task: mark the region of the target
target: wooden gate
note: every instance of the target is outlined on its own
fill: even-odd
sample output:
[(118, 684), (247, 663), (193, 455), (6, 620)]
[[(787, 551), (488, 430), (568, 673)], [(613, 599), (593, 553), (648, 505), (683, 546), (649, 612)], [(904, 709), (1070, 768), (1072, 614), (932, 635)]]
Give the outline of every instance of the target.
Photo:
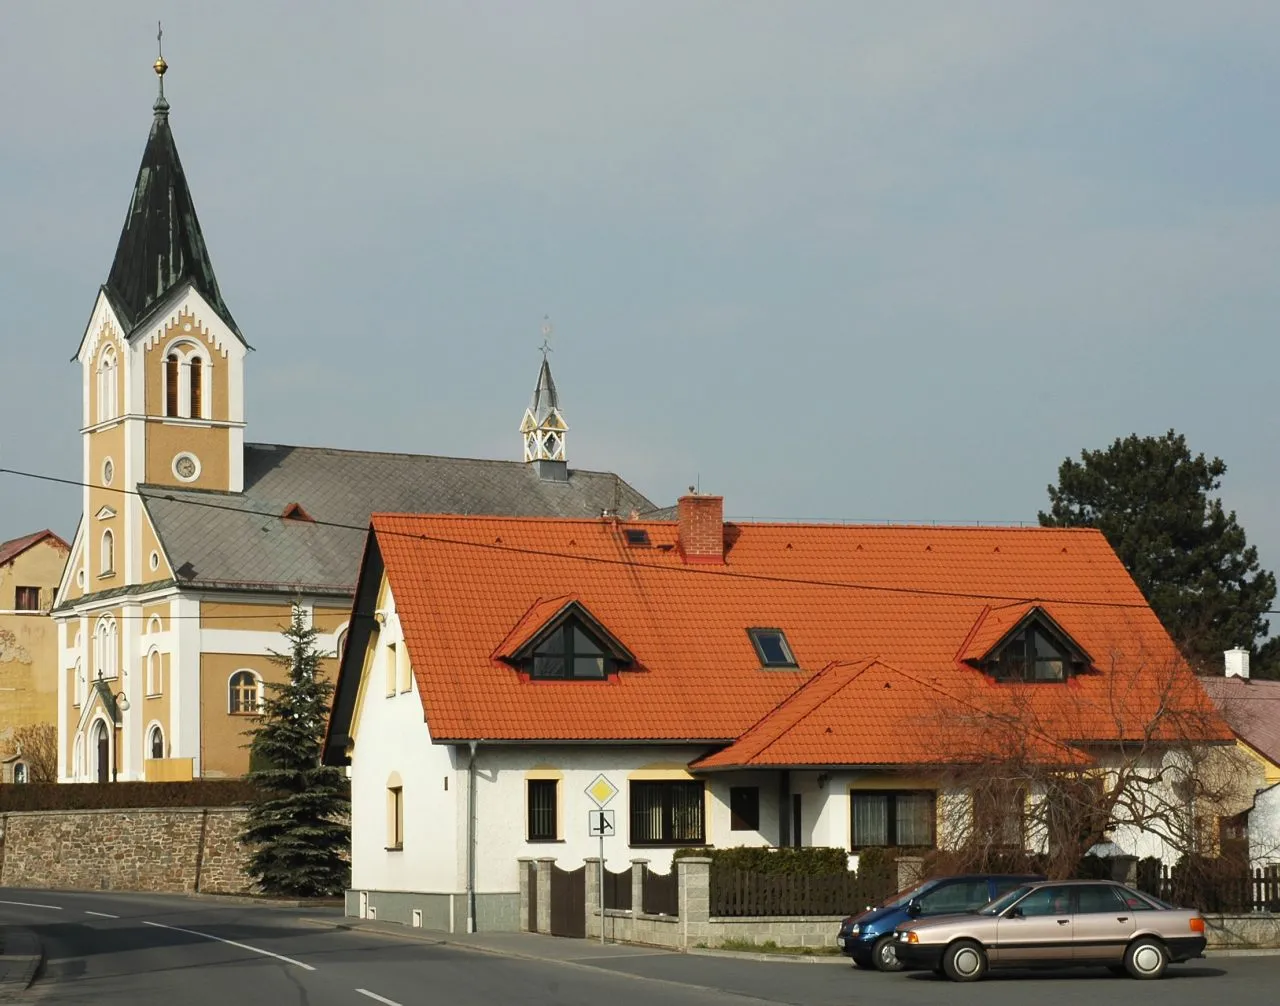
[(527, 864), (528, 911), (527, 920), (528, 932), (538, 933), (538, 873), (536, 863), (531, 862)]
[(550, 931), (552, 935), (567, 937), (586, 938), (585, 904), (586, 864), (574, 871), (564, 871), (553, 864), (551, 869), (550, 886)]

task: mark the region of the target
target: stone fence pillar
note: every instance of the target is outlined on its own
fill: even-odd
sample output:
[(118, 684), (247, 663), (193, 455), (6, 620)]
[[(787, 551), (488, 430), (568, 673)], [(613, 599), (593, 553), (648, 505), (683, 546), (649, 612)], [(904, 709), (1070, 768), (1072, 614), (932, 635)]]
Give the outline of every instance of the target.
[(710, 867), (712, 860), (708, 857), (689, 857), (676, 860), (674, 865), (678, 872), (678, 906), (682, 947), (687, 948), (706, 941), (709, 931), (710, 885)]
[(586, 869), (585, 874), (585, 925), (587, 938), (599, 939), (604, 925), (603, 900), (603, 893), (600, 882), (601, 861), (599, 857), (589, 857), (584, 860)]
[(536, 897), (537, 892), (535, 879), (533, 891), (530, 890), (530, 865), (535, 861), (528, 857), (521, 857), (517, 859), (519, 880), (519, 929), (523, 932), (529, 931), (529, 907), (531, 894)]
[(555, 857), (539, 857), (536, 862), (537, 870), (537, 931), (541, 933), (549, 933), (551, 925), (551, 871), (555, 863)]
[(631, 887), (632, 899), (632, 909), (633, 917), (640, 915), (643, 911), (643, 881), (644, 873), (650, 861), (646, 859), (632, 859)]

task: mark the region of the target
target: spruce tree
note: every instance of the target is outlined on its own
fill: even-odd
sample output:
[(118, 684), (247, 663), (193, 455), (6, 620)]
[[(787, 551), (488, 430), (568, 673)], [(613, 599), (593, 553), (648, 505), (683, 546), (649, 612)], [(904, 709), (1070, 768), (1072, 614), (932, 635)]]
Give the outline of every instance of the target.
[(252, 848), (249, 870), (266, 894), (305, 897), (339, 896), (347, 887), (349, 879), (349, 784), (342, 769), (321, 765), (321, 753), (334, 685), (318, 676), (321, 655), (316, 645), (317, 630), (310, 625), (300, 606), (294, 605), (290, 628), (283, 634), (289, 645), (288, 653), (273, 653), (273, 662), (288, 669), (287, 682), (267, 685), (263, 708), (251, 733), (249, 779), (257, 789), (241, 841)]

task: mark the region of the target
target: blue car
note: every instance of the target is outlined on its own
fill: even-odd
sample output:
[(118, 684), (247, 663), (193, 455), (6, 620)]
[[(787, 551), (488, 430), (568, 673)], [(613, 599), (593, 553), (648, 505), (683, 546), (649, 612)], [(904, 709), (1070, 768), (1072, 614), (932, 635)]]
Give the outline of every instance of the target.
[(914, 918), (962, 913), (976, 909), (1024, 883), (1046, 879), (1040, 875), (973, 874), (930, 878), (892, 896), (878, 907), (869, 909), (858, 915), (846, 917), (842, 922), (837, 941), (843, 952), (862, 968), (875, 968), (881, 971), (899, 971), (904, 967), (896, 955), (893, 938), (896, 925)]

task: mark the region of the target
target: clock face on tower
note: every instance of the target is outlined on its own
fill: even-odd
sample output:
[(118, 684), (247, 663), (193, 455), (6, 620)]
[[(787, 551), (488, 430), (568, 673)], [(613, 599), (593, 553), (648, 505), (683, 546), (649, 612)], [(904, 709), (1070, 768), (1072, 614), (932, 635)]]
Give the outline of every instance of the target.
[(182, 481), (192, 482), (198, 477), (200, 468), (198, 460), (194, 455), (187, 453), (176, 455), (172, 465), (174, 474)]

